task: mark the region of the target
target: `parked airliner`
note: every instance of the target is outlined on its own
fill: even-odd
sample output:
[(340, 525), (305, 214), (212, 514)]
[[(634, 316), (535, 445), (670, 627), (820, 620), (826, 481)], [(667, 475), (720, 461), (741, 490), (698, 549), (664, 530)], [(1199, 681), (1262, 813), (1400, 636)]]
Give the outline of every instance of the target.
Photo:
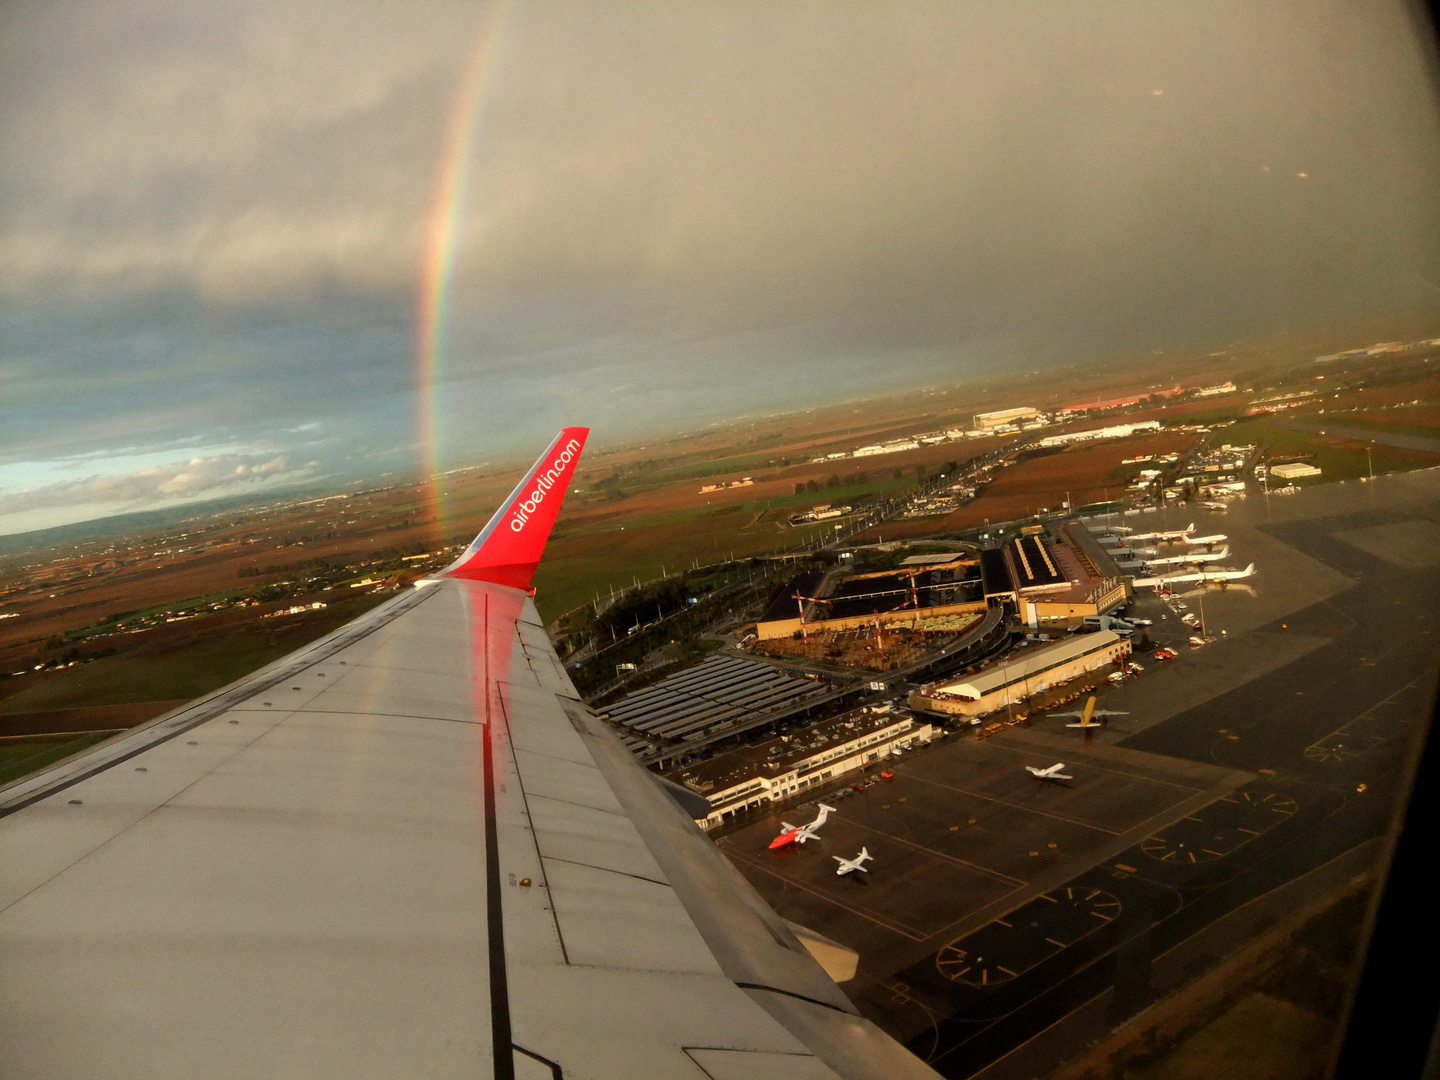
[(847, 860), (839, 856), (832, 856), (840, 864), (837, 870), (837, 876), (842, 876), (857, 870), (868, 874), (868, 869), (862, 865), (865, 861), (874, 859), (863, 846), (861, 851), (855, 858)]
[(1026, 765), (1026, 770), (1039, 779), (1053, 781), (1070, 780), (1075, 778), (1071, 775), (1065, 774), (1059, 770), (1066, 768), (1065, 763), (1061, 762), (1042, 769), (1034, 766)]
[(811, 822), (801, 827), (782, 822), (782, 832), (768, 846), (772, 850), (795, 844), (802, 844), (807, 841), (818, 837), (818, 831), (835, 809), (824, 804), (819, 804), (816, 818)]

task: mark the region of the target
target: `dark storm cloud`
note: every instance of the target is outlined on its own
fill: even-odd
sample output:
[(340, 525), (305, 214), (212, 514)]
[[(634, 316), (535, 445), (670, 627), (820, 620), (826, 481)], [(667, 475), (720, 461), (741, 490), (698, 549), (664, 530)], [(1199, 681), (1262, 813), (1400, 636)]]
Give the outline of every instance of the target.
[[(500, 8), (457, 255), (449, 352), (439, 376), (446, 450), (453, 456), (512, 448), (565, 420), (590, 421), (611, 434), (996, 369), (1170, 346), (1366, 313), (1440, 306), (1440, 178), (1434, 98), (1402, 5), (1338, 3), (564, 4), (520, 1)], [(8, 305), (0, 364), (0, 460), (40, 459), (78, 441), (90, 449), (170, 440), (283, 445), (283, 431), (314, 423), (345, 460), (411, 442), (415, 294), (448, 114), (488, 14), (470, 4), (115, 3), (7, 6), (0, 16), (0, 294)]]

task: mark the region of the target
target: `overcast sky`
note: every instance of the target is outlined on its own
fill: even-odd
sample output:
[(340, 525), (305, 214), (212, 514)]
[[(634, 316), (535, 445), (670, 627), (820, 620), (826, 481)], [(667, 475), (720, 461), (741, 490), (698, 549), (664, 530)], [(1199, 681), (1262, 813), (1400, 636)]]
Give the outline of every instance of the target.
[(1356, 315), (1440, 307), (1440, 176), (1435, 101), (1402, 4), (1141, 2), (635, 3), (236, 3), (49, 2), (0, 6), (0, 533), (272, 486), (416, 467), (416, 349), (421, 273), (455, 102), (476, 56), (487, 57), (459, 223), (442, 378), (440, 461), (449, 466), (530, 452), (562, 423), (591, 423), (600, 441), (867, 392), (1148, 348), (1171, 348)]

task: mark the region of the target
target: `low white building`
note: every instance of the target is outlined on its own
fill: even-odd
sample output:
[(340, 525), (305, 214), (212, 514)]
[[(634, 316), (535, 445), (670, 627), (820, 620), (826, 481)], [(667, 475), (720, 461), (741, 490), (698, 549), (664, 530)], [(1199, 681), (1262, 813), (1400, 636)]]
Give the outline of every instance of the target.
[(1289, 463), (1270, 466), (1269, 471), (1272, 476), (1288, 481), (1300, 478), (1317, 476), (1322, 474), (1322, 470), (1314, 465), (1302, 463)]
[(667, 778), (706, 798), (712, 809), (708, 817), (695, 819), (703, 829), (714, 829), (739, 814), (800, 795), (902, 750), (929, 742), (934, 736), (933, 726), (887, 704), (866, 707), (820, 723), (804, 732), (781, 737), (753, 747), (744, 747), (665, 773)]
[(1157, 431), (1162, 427), (1159, 421), (1143, 421), (1141, 422), (1107, 426), (1100, 428), (1059, 434), (1040, 439), (1039, 446), (1045, 448), (1092, 440), (1127, 437), (1139, 433)]

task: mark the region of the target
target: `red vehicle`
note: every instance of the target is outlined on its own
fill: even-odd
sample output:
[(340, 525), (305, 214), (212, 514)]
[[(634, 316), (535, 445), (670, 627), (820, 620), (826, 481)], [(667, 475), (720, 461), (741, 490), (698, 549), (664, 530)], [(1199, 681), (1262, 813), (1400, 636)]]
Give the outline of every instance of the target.
[(1165, 648), (1161, 648), (1156, 651), (1154, 655), (1155, 659), (1159, 661), (1169, 661), (1174, 659), (1178, 654), (1172, 650)]
[(880, 773), (881, 778), (888, 781), (893, 779), (894, 775), (892, 771), (885, 770)]

